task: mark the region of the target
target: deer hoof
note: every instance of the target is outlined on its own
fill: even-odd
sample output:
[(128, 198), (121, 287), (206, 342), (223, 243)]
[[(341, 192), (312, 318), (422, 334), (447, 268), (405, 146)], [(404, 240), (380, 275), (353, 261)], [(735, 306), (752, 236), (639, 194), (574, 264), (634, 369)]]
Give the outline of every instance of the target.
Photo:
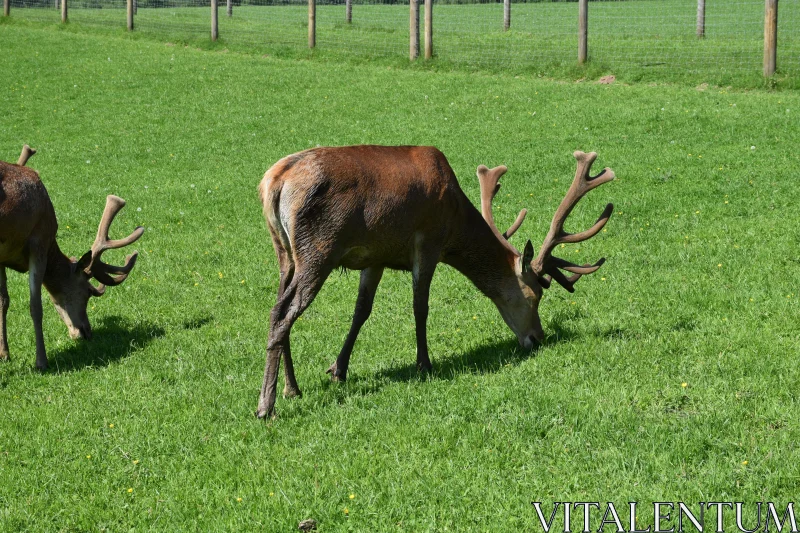
[(298, 387), (293, 387), (285, 386), (283, 393), (283, 398), (293, 398), (297, 397), (298, 398), (302, 397), (302, 393)]
[(274, 405), (269, 406), (266, 401), (262, 400), (259, 404), (255, 414), (258, 419), (275, 418)]
[(0, 352), (0, 361), (8, 361), (10, 360), (10, 356), (8, 352)]
[(432, 364), (429, 362), (418, 362), (417, 364), (417, 368), (420, 373), (427, 374), (432, 372)]
[(339, 371), (335, 361), (329, 368), (326, 372), (331, 375), (331, 382), (346, 382), (346, 374)]
[(47, 371), (48, 367), (48, 363), (45, 359), (45, 361), (37, 361), (35, 365), (36, 369), (41, 372)]

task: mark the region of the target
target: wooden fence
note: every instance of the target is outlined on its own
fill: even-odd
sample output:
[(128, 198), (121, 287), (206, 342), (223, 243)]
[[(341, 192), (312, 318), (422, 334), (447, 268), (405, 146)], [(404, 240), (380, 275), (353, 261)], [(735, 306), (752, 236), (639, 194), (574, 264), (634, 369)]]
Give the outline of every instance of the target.
[[(778, 0), (765, 0), (764, 14), (763, 75), (768, 78), (775, 74), (777, 64)], [(590, 60), (589, 0), (577, 0), (577, 23), (575, 27), (577, 34), (577, 63), (582, 64)], [(420, 54), (420, 11), (419, 0), (409, 0), (409, 60), (416, 61)], [(434, 57), (434, 41), (433, 22), (434, 0), (424, 0), (423, 56), (427, 61)], [(317, 0), (307, 0), (308, 8), (308, 47), (314, 49), (317, 45)], [(698, 39), (706, 39), (706, 0), (697, 0), (696, 19), (696, 35)], [(210, 1), (210, 39), (215, 42), (219, 37), (218, 0), (204, 0), (206, 7)], [(507, 31), (512, 30), (512, 0), (502, 0), (502, 30)], [(122, 0), (126, 8), (127, 29), (134, 32), (134, 19), (137, 9), (137, 0)], [(68, 22), (68, 5), (71, 0), (54, 0), (60, 7), (61, 22)], [(348, 25), (352, 23), (353, 15), (353, 0), (344, 0), (345, 4), (344, 20)], [(226, 0), (227, 16), (234, 17), (234, 0)], [(11, 0), (4, 0), (4, 16), (11, 16)]]

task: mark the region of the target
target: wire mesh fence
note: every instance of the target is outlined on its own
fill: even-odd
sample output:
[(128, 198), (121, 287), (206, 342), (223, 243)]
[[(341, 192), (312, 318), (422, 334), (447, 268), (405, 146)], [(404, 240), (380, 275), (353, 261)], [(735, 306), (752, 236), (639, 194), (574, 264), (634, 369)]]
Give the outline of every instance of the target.
[[(765, 0), (704, 0), (608, 0), (588, 2), (588, 59), (611, 69), (630, 67), (641, 69), (697, 72), (716, 71), (761, 73), (764, 54)], [(436, 60), (458, 65), (498, 68), (533, 68), (542, 73), (578, 63), (578, 1), (514, 2), (510, 7), (510, 29), (504, 29), (504, 3), (478, 0), (433, 0), (433, 44)], [(317, 48), (356, 56), (398, 58), (409, 58), (409, 0), (320, 0), (316, 2), (314, 22)], [(219, 0), (219, 34), (226, 46), (259, 51), (304, 50), (309, 46), (309, 0)], [(135, 31), (157, 35), (164, 40), (178, 42), (211, 38), (211, 0), (132, 0)], [(800, 77), (800, 0), (781, 0), (778, 27), (777, 63), (780, 74)], [(69, 4), (69, 20), (83, 25), (125, 28), (127, 0), (66, 0)], [(59, 21), (61, 0), (10, 0), (12, 17)], [(698, 2), (704, 5), (703, 38), (698, 37)], [(349, 6), (351, 21), (346, 20)]]

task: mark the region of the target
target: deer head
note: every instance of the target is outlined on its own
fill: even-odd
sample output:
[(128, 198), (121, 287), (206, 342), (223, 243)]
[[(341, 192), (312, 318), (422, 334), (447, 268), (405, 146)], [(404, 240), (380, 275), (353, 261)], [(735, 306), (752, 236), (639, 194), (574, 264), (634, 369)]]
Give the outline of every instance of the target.
[[(90, 250), (79, 259), (70, 258), (69, 271), (60, 281), (56, 289), (50, 290), (51, 298), (68, 329), (72, 338), (91, 338), (91, 328), (87, 314), (87, 307), (90, 296), (100, 297), (104, 294), (107, 287), (121, 284), (127, 277), (135, 265), (138, 255), (137, 250), (127, 256), (125, 266), (115, 266), (100, 261), (104, 251), (124, 247), (138, 240), (144, 232), (144, 228), (139, 226), (125, 239), (110, 240), (108, 236), (109, 229), (116, 215), (125, 205), (125, 200), (109, 194), (99, 226), (96, 238)], [(92, 277), (101, 283), (96, 287), (89, 281)]]
[[(494, 222), (492, 211), (492, 201), (500, 188), (499, 179), (507, 170), (505, 166), (489, 169), (481, 164), (477, 170), (481, 193), (481, 212), (484, 219), (500, 241), (510, 253), (514, 261), (515, 278), (506, 283), (500, 295), (494, 301), (504, 320), (516, 335), (520, 344), (527, 349), (531, 349), (535, 343), (545, 339), (537, 308), (545, 290), (550, 288), (553, 280), (570, 292), (574, 292), (574, 285), (581, 276), (597, 271), (606, 259), (602, 258), (594, 264), (578, 265), (552, 255), (553, 250), (560, 244), (582, 242), (596, 235), (608, 221), (613, 211), (613, 205), (609, 203), (595, 224), (587, 230), (572, 234), (564, 231), (564, 222), (580, 199), (589, 191), (613, 179), (615, 175), (611, 169), (606, 168), (594, 178), (589, 175), (590, 169), (597, 156), (594, 152), (587, 154), (576, 150), (577, 170), (573, 183), (557, 209), (538, 255), (534, 259), (534, 249), (529, 239), (521, 253), (507, 241), (520, 227), (527, 213), (524, 209), (506, 232), (500, 233)], [(573, 273), (568, 277), (560, 270)]]

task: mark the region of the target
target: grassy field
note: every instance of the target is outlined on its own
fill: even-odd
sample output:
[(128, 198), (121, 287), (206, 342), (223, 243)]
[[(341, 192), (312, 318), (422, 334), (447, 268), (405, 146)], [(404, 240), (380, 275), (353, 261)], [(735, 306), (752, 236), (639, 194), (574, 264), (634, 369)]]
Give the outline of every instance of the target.
[[(611, 73), (626, 81), (667, 81), (695, 85), (703, 83), (739, 87), (759, 87), (765, 84), (762, 74), (764, 4), (758, 0), (725, 0), (708, 4), (705, 40), (695, 38), (696, 0), (634, 0), (622, 2), (594, 2), (590, 9), (589, 62), (584, 68), (577, 65), (577, 2), (548, 2), (512, 5), (512, 30), (502, 32), (502, 3), (435, 6), (434, 41), (435, 59), (432, 64), (418, 64), (415, 68), (446, 70), (476, 69), (519, 74), (531, 74), (562, 79), (596, 78)], [(389, 66), (408, 66), (408, 5), (354, 5), (352, 25), (344, 22), (344, 5), (320, 5), (317, 9), (317, 49), (312, 53), (307, 47), (307, 7), (301, 2), (290, 5), (234, 7), (234, 17), (220, 16), (220, 42), (210, 44), (210, 12), (208, 7), (188, 7), (140, 8), (136, 16), (134, 36), (202, 47), (297, 58), (321, 57), (352, 62), (375, 60)], [(781, 3), (779, 21), (778, 74), (768, 83), (793, 88), (800, 86), (800, 0), (786, 0)], [(82, 2), (75, 2), (69, 16), (73, 30), (122, 36), (125, 25), (125, 9), (81, 9)], [(57, 10), (12, 8), (14, 20), (59, 23)]]
[[(67, 254), (83, 254), (93, 240), (106, 194), (118, 194), (129, 202), (112, 229), (117, 236), (146, 225), (136, 269), (125, 284), (92, 301), (90, 313), (96, 337), (89, 343), (71, 341), (49, 302), (45, 310), (45, 337), (53, 369), (36, 373), (25, 276), (9, 272), (11, 361), (0, 364), (0, 531), (292, 531), (303, 518), (318, 519), (320, 531), (540, 531), (532, 501), (613, 501), (623, 510), (627, 501), (791, 501), (800, 483), (799, 361), (800, 237), (797, 202), (800, 95), (793, 91), (741, 91), (668, 85), (567, 83), (522, 76), (417, 71), (386, 66), (267, 58), (8, 24), (0, 25), (4, 75), (0, 87), (0, 158), (15, 161), (23, 142), (40, 150), (29, 164), (40, 172), (60, 217), (59, 243)], [(349, 325), (358, 283), (358, 273), (334, 274), (293, 331), (293, 352), (303, 399), (277, 400), (278, 420), (264, 424), (253, 417), (263, 370), (268, 313), (277, 292), (277, 270), (255, 190), (263, 173), (279, 157), (312, 146), (358, 143), (436, 145), (447, 155), (470, 199), (478, 201), (476, 165), (509, 165), (494, 216), (506, 228), (524, 206), (531, 214), (513, 241), (541, 243), (552, 215), (574, 175), (573, 149), (595, 150), (619, 178), (585, 197), (567, 227), (586, 228), (609, 200), (618, 208), (605, 233), (563, 253), (576, 262), (608, 258), (601, 271), (580, 281), (575, 295), (553, 287), (540, 307), (547, 340), (535, 353), (523, 352), (491, 303), (454, 270), (441, 266), (434, 279), (428, 330), (434, 373), (424, 378), (416, 374), (410, 275), (388, 271), (380, 287), (373, 315), (358, 339), (346, 385), (330, 384), (324, 371), (337, 355)]]

